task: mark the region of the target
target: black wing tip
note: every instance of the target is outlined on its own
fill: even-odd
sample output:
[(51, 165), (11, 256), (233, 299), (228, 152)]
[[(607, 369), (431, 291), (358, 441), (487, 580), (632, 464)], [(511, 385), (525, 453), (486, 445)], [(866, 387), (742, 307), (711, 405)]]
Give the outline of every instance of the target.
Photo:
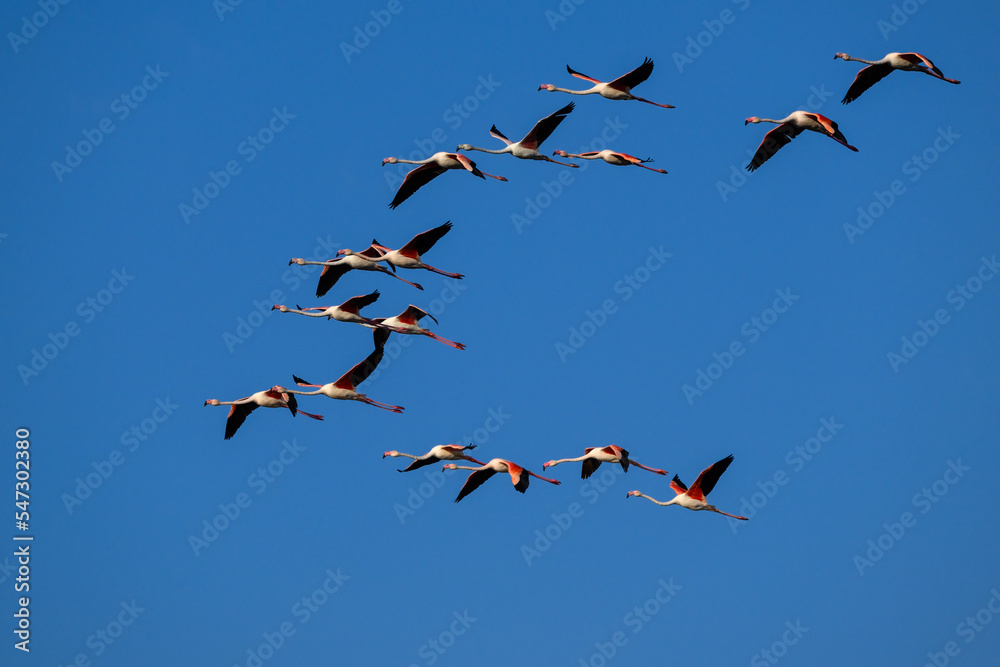
[(311, 384), (304, 380), (293, 374), (293, 379), (296, 384)]

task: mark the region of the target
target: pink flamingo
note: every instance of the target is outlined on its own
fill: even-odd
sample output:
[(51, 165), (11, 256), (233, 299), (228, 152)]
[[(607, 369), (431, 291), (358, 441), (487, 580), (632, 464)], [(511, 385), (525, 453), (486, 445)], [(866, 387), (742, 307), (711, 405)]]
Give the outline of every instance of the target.
[(543, 464), (543, 470), (561, 463), (582, 461), (582, 479), (587, 479), (598, 469), (602, 462), (613, 463), (619, 463), (626, 473), (630, 464), (645, 470), (662, 475), (668, 475), (667, 471), (645, 466), (629, 458), (629, 452), (618, 446), (610, 445), (605, 447), (590, 447), (585, 449), (585, 454), (579, 457), (556, 460), (551, 460)]
[(502, 141), (507, 145), (504, 149), (494, 150), (476, 147), (466, 144), (460, 144), (455, 150), (474, 150), (494, 154), (503, 154), (508, 153), (518, 158), (546, 161), (574, 168), (579, 168), (576, 164), (560, 162), (539, 153), (538, 148), (551, 134), (562, 121), (574, 108), (576, 104), (572, 102), (561, 109), (538, 121), (529, 133), (518, 142), (512, 142), (493, 125), (490, 132), (491, 136)]
[(474, 162), (467, 157), (457, 153), (438, 152), (422, 161), (414, 161), (393, 157), (383, 158), (382, 165), (399, 163), (421, 165), (407, 173), (394, 198), (389, 205), (390, 209), (395, 209), (421, 187), (449, 169), (463, 169), (485, 180), (486, 176), (502, 181), (507, 181), (506, 177), (493, 175), (479, 170)]
[(603, 160), (609, 164), (617, 166), (624, 166), (635, 165), (658, 173), (667, 174), (666, 170), (647, 167), (642, 163), (653, 162), (653, 158), (648, 158), (644, 160), (624, 153), (612, 151), (608, 149), (603, 150), (587, 152), (580, 154), (570, 154), (563, 150), (556, 150), (553, 154), (568, 158), (575, 158), (592, 160), (597, 159)]
[(675, 498), (665, 502), (659, 501), (636, 490), (628, 492), (627, 497), (637, 496), (645, 498), (658, 505), (665, 506), (676, 504), (694, 511), (706, 510), (711, 511), (739, 520), (749, 520), (745, 517), (726, 513), (707, 503), (707, 496), (714, 488), (719, 478), (733, 461), (733, 456), (729, 455), (701, 472), (690, 488), (686, 487), (676, 475), (670, 485), (676, 494)]
[(466, 460), (481, 465), (485, 464), (463, 452), (476, 448), (476, 444), (471, 444), (466, 446), (450, 444), (448, 445), (438, 445), (434, 447), (427, 453), (419, 457), (414, 455), (400, 452), (395, 450), (387, 451), (383, 454), (383, 459), (387, 457), (407, 457), (415, 460), (408, 467), (398, 472), (407, 472), (445, 460)]
[(747, 169), (752, 172), (758, 168), (771, 157), (781, 148), (789, 143), (804, 130), (810, 130), (827, 136), (853, 151), (858, 152), (857, 148), (849, 144), (835, 122), (821, 114), (799, 110), (780, 120), (752, 117), (746, 119), (744, 124), (767, 122), (779, 125), (766, 133)]
[(558, 486), (561, 481), (540, 476), (508, 460), (494, 458), (489, 462), (477, 468), (452, 464), (446, 464), (442, 470), (455, 470), (460, 469), (473, 471), (467, 479), (454, 502), (458, 502), (478, 488), (486, 481), (497, 473), (509, 473), (514, 487), (519, 492), (523, 494), (529, 485), (530, 475)]
[(228, 405), (232, 406), (227, 419), (225, 433), (225, 440), (231, 439), (246, 419), (249, 414), (259, 407), (274, 408), (288, 408), (293, 415), (302, 414), (317, 420), (323, 420), (323, 416), (298, 410), (295, 396), (280, 386), (275, 386), (268, 390), (257, 392), (248, 397), (229, 402), (212, 399), (205, 400), (204, 406), (210, 406)]
[(370, 405), (397, 413), (403, 413), (404, 407), (391, 405), (378, 402), (357, 391), (356, 387), (369, 377), (381, 361), (384, 353), (384, 349), (376, 338), (376, 347), (370, 355), (334, 382), (322, 385), (312, 384), (298, 377), (293, 375), (293, 379), (298, 386), (316, 388), (315, 391), (307, 392), (281, 388), (281, 391), (301, 395), (324, 395), (332, 399), (360, 401)]
[(400, 315), (390, 318), (376, 318), (372, 321), (389, 328), (396, 333), (412, 335), (425, 335), (433, 339), (460, 350), (467, 349), (464, 344), (448, 340), (430, 331), (419, 326), (418, 322), (425, 316), (430, 318), (439, 324), (434, 316), (411, 304)]
[(462, 274), (443, 271), (422, 262), (422, 255), (427, 252), (453, 227), (449, 220), (442, 225), (416, 235), (400, 249), (394, 250), (378, 244), (374, 238), (371, 246), (383, 252), (381, 258), (371, 261), (385, 261), (395, 267), (409, 269), (423, 269), (456, 279), (465, 278)]
[(843, 104), (848, 104), (856, 99), (869, 88), (895, 70), (921, 72), (953, 84), (960, 84), (960, 81), (944, 77), (942, 72), (926, 57), (916, 52), (906, 53), (893, 52), (876, 61), (871, 61), (850, 56), (845, 53), (836, 53), (834, 58), (865, 63), (869, 66), (859, 71), (842, 101)]
[(283, 313), (295, 313), (310, 317), (334, 319), (341, 322), (356, 323), (371, 327), (390, 328), (371, 319), (361, 316), (359, 311), (377, 300), (380, 295), (377, 289), (370, 294), (356, 296), (351, 298), (339, 305), (327, 307), (315, 307), (291, 309), (283, 305), (277, 304), (273, 306), (271, 310), (278, 310)]
[(655, 103), (632, 94), (631, 89), (647, 80), (653, 69), (653, 61), (645, 57), (643, 64), (626, 74), (608, 83), (603, 82), (575, 71), (567, 65), (567, 71), (573, 76), (596, 84), (592, 88), (580, 91), (561, 88), (556, 87), (550, 84), (542, 84), (538, 89), (539, 91), (544, 89), (550, 92), (562, 92), (577, 95), (599, 94), (606, 99), (617, 100), (636, 100), (664, 108), (676, 108), (671, 105)]
[(292, 258), (288, 264), (309, 265), (319, 265), (324, 267), (320, 275), (316, 291), (316, 297), (323, 297), (346, 272), (354, 270), (378, 271), (400, 280), (423, 291), (422, 285), (407, 281), (374, 261), (381, 256), (381, 251), (371, 247), (359, 253), (355, 253), (349, 250), (339, 250), (338, 257), (325, 261), (311, 261), (300, 258)]

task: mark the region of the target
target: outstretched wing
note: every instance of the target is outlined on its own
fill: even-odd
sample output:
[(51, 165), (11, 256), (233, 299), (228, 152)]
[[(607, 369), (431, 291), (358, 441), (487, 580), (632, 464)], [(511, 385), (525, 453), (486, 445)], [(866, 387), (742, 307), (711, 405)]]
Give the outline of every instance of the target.
[(595, 459), (590, 458), (582, 460), (582, 470), (581, 479), (587, 479), (601, 466), (601, 461)]
[(356, 296), (349, 299), (342, 304), (341, 304), (340, 308), (345, 311), (357, 314), (359, 310), (377, 301), (380, 295), (379, 291), (377, 290), (369, 294)]
[[(387, 329), (376, 327), (373, 331), (373, 340), (375, 349), (382, 349), (390, 336), (391, 332)], [(373, 321), (379, 322), (384, 321), (384, 318), (379, 318)]]
[(567, 70), (572, 76), (597, 84), (603, 83), (603, 82), (583, 74), (574, 70), (567, 65)]
[(422, 467), (436, 463), (442, 460), (435, 456), (430, 456), (426, 458), (419, 458), (412, 461), (410, 465), (400, 471), (402, 472), (406, 472), (418, 469)]
[(734, 459), (732, 455), (728, 456), (702, 471), (692, 486), (692, 492), (696, 489), (700, 489), (701, 493), (705, 496), (710, 494), (720, 477), (727, 469)]
[(504, 135), (493, 125), (490, 131), (490, 135), (502, 141), (507, 145), (509, 145), (514, 142), (512, 142)]
[(866, 67), (859, 71), (844, 97), (841, 104), (848, 104), (856, 99), (864, 92), (893, 71), (893, 67), (887, 65), (871, 65)]
[(791, 123), (783, 123), (765, 134), (763, 139), (750, 163), (746, 169), (753, 172), (769, 159), (781, 148), (789, 143), (799, 132)]
[(491, 468), (474, 471), (470, 474), (455, 500), (456, 503), (460, 501), (465, 497), (477, 489), (497, 472)]
[(384, 347), (376, 346), (374, 350), (362, 361), (357, 364), (349, 371), (339, 378), (334, 385), (340, 388), (353, 390), (370, 376), (374, 371), (383, 358), (384, 352)]
[(508, 471), (515, 489), (519, 492), (524, 494), (529, 485), (530, 475), (523, 468), (518, 465), (508, 461), (507, 463)]
[(415, 324), (424, 317), (430, 317), (434, 322), (439, 324), (435, 317), (418, 307), (411, 304), (407, 308), (398, 318), (401, 322), (409, 324)]
[(440, 226), (416, 235), (400, 249), (400, 253), (406, 255), (411, 255), (415, 253), (418, 255), (422, 255), (431, 249), (443, 236), (449, 232), (453, 225), (448, 221)]
[(429, 163), (420, 166), (408, 172), (405, 177), (389, 207), (393, 210), (413, 194), (421, 187), (429, 182), (433, 179), (446, 171), (446, 169), (434, 163)]
[(634, 87), (647, 80), (653, 69), (653, 61), (647, 57), (641, 65), (628, 73), (616, 79), (609, 83), (610, 87), (626, 92), (631, 88)]
[(671, 489), (678, 495), (688, 492), (688, 488), (680, 479), (676, 474), (670, 484)]
[(521, 140), (520, 144), (524, 147), (530, 149), (537, 149), (551, 134), (554, 130), (562, 121), (575, 107), (575, 103), (571, 102), (561, 109), (538, 121), (529, 133)]
[(324, 265), (323, 270), (320, 275), (316, 291), (316, 297), (322, 297), (327, 293), (345, 273), (352, 269), (346, 262), (338, 261), (338, 263)]
[(259, 406), (255, 403), (243, 403), (232, 405), (227, 419), (224, 439), (231, 439), (235, 433), (244, 422), (247, 416)]

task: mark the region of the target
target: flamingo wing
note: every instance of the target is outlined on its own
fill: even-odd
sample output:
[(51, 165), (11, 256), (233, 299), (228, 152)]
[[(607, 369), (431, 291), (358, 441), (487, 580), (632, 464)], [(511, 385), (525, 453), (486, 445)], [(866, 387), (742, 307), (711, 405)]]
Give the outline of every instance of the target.
[(380, 295), (379, 291), (377, 290), (369, 294), (356, 296), (349, 299), (339, 306), (341, 309), (348, 312), (352, 312), (356, 314), (361, 309), (377, 301)]
[(368, 378), (382, 360), (384, 353), (384, 347), (376, 347), (365, 359), (357, 364), (350, 370), (333, 383), (340, 388), (353, 390)]
[(602, 461), (592, 458), (583, 459), (582, 468), (581, 479), (588, 479), (600, 466)]
[(502, 141), (507, 145), (511, 145), (513, 143), (504, 135), (494, 125), (491, 127), (490, 134), (491, 136)]
[(567, 70), (572, 76), (591, 82), (595, 84), (599, 84), (603, 83), (603, 82), (583, 74), (574, 70), (567, 65)]
[(480, 170), (477, 169), (476, 163), (466, 156), (458, 153), (448, 154), (448, 156), (457, 161), (468, 171), (477, 176), (485, 180), (485, 177)]
[(527, 471), (518, 465), (508, 461), (507, 464), (508, 471), (515, 489), (519, 492), (523, 494), (529, 486), (530, 476)]
[(491, 468), (486, 468), (474, 471), (470, 474), (454, 502), (458, 502), (480, 487), (484, 483), (498, 472)]
[(791, 123), (783, 123), (765, 134), (763, 139), (750, 163), (747, 167), (749, 171), (753, 172), (769, 159), (781, 148), (791, 142), (792, 138), (798, 135), (799, 131)]
[(232, 405), (227, 418), (225, 433), (225, 440), (231, 439), (250, 413), (259, 406), (255, 403), (241, 403)]
[(610, 87), (626, 92), (631, 88), (634, 87), (647, 80), (653, 69), (653, 61), (647, 57), (644, 60), (643, 64), (626, 74), (616, 79), (609, 83)]
[(345, 273), (351, 270), (351, 267), (345, 262), (339, 260), (337, 264), (325, 264), (319, 278), (316, 291), (316, 297), (322, 297), (328, 292)]
[[(380, 349), (384, 347), (391, 333), (388, 329), (377, 327), (373, 331), (373, 340), (375, 349)], [(385, 318), (378, 318), (372, 321), (379, 323), (383, 322)]]
[(410, 465), (409, 465), (400, 472), (406, 472), (418, 469), (425, 466), (439, 462), (441, 459), (435, 456), (428, 456), (427, 458), (423, 457), (413, 460)]
[(405, 177), (389, 207), (394, 209), (416, 192), (418, 189), (446, 171), (446, 169), (434, 163), (429, 163), (420, 166), (408, 172)]
[(422, 255), (427, 252), (445, 235), (450, 231), (453, 225), (449, 221), (439, 226), (416, 235), (400, 249), (400, 253), (406, 255), (411, 255), (415, 253), (418, 255)]
[(401, 321), (414, 323), (418, 322), (425, 316), (430, 317), (434, 322), (439, 324), (435, 317), (418, 307), (411, 304), (407, 308), (400, 316), (398, 316)]
[(670, 487), (677, 495), (681, 495), (688, 492), (688, 487), (680, 480), (679, 476), (675, 475), (673, 479), (670, 483)]
[(521, 140), (520, 144), (524, 147), (530, 149), (537, 149), (551, 134), (555, 129), (575, 107), (575, 103), (571, 102), (561, 109), (538, 121), (529, 133)]
[(729, 455), (701, 472), (691, 488), (692, 493), (697, 489), (704, 495), (702, 497), (709, 495), (714, 488), (719, 479), (735, 458)]
[(859, 71), (844, 97), (841, 104), (848, 104), (857, 99), (860, 95), (886, 76), (892, 72), (894, 68), (887, 64), (880, 65), (871, 65), (866, 67)]

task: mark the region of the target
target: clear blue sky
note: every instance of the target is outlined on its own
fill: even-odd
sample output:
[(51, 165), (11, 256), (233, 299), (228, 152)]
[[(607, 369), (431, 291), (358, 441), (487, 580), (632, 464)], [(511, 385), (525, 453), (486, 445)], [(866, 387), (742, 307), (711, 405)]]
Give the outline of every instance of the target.
[[(4, 403), (0, 596), (3, 664), (58, 665), (561, 665), (738, 664), (858, 665), (988, 664), (1000, 651), (998, 388), (998, 145), (988, 126), (1000, 102), (993, 54), (998, 10), (989, 3), (694, 3), (424, 3), (401, 0), (300, 7), (202, 1), (151, 6), (16, 1), (0, 9), (3, 136), (0, 153)], [(232, 440), (223, 440), (226, 409), (202, 406), (206, 399), (232, 400), (298, 377), (330, 383), (368, 353), (372, 336), (362, 327), (270, 312), (272, 303), (327, 306), (378, 288), (382, 297), (364, 313), (391, 317), (412, 303), (435, 312), (439, 335), (468, 345), (462, 352), (426, 339), (391, 340), (379, 374), (361, 387), (377, 400), (407, 407), (404, 416), (321, 397), (300, 400), (322, 423), (274, 410), (255, 411)], [(476, 440), (478, 458), (506, 457), (540, 473), (543, 462), (611, 443), (691, 484), (701, 469), (731, 453), (736, 459), (710, 497), (723, 510), (753, 516), (735, 529), (725, 517), (625, 498), (632, 488), (667, 500), (669, 480), (638, 469), (580, 480), (578, 463), (550, 468), (559, 488), (535, 479), (523, 497), (499, 476), (456, 505), (465, 474), (435, 467), (400, 475), (385, 449), (420, 454), (438, 444)], [(584, 170), (470, 152), (481, 168), (510, 182), (445, 173), (394, 211), (387, 208), (404, 167), (380, 167), (382, 158), (472, 144), (497, 149), (491, 124), (513, 139), (572, 99), (577, 108), (543, 145), (544, 153), (608, 147), (655, 161), (668, 175), (588, 161)], [(313, 296), (318, 271), (294, 272), (287, 260), (364, 248), (373, 236), (391, 248), (449, 219), (455, 227), (425, 258), (467, 278), (457, 283), (426, 272), (403, 272), (423, 293), (379, 274), (349, 273), (321, 300)], [(30, 429), (31, 654), (13, 648), (15, 428)], [(801, 136), (752, 175), (743, 169), (769, 126), (743, 124), (748, 116), (780, 118), (802, 107), (834, 118), (858, 154), (814, 132)], [(847, 107), (839, 103), (861, 65), (832, 59), (838, 50), (873, 60), (892, 50), (924, 52), (958, 87), (915, 73), (894, 73)], [(636, 93), (676, 109), (538, 91), (539, 84), (586, 88), (565, 66), (607, 81), (639, 65), (646, 56), (657, 66)]]

